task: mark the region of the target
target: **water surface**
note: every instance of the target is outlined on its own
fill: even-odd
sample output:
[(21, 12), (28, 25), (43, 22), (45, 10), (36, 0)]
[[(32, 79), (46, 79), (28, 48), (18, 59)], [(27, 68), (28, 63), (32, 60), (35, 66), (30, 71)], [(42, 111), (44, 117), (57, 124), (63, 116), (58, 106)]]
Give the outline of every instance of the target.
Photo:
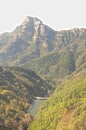
[(36, 98), (30, 106), (27, 112), (29, 113), (33, 116), (35, 116), (37, 113), (39, 106), (46, 100), (38, 100)]

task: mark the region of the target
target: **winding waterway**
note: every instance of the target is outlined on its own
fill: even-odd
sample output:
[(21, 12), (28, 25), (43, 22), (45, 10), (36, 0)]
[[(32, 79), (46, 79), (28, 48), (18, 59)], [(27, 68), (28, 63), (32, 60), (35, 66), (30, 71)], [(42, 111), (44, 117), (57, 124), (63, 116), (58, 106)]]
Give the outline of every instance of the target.
[(35, 116), (37, 113), (39, 106), (46, 100), (44, 99), (40, 100), (42, 99), (35, 99), (31, 105), (30, 106), (27, 112), (33, 116)]

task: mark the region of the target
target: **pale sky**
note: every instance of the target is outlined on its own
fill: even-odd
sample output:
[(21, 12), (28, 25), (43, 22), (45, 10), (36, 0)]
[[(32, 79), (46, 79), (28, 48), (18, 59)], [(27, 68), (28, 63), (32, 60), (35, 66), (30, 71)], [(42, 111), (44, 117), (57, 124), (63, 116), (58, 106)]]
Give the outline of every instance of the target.
[(29, 16), (36, 17), (43, 21), (46, 24), (54, 29), (58, 31), (59, 30), (69, 29), (78, 27), (79, 28), (86, 28), (86, 0), (0, 0), (0, 33), (6, 32), (9, 31), (13, 31), (16, 27), (16, 26), (20, 25), (23, 21), (25, 17), (25, 16)]

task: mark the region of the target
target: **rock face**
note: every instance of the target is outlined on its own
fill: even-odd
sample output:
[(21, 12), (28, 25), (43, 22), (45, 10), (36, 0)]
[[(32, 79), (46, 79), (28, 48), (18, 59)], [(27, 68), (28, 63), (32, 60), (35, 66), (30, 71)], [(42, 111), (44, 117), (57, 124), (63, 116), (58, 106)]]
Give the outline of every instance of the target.
[[(7, 65), (9, 62), (14, 64), (16, 63), (17, 65), (18, 61), (18, 60), (22, 62), (20, 63), (26, 62), (24, 61), (29, 60), (39, 56), (44, 53), (53, 49), (53, 42), (55, 38), (55, 31), (42, 23), (39, 19), (35, 18), (34, 18), (27, 16), (22, 24), (15, 29), (12, 33), (6, 33), (1, 35), (0, 38), (0, 54), (1, 64)], [(16, 61), (15, 62), (15, 63), (12, 62)], [(22, 54), (22, 58), (21, 56)]]
[(34, 18), (27, 16), (22, 24), (23, 25), (21, 25), (18, 27), (16, 29), (13, 33), (15, 35), (16, 33), (17, 38), (19, 38), (26, 42), (29, 47), (29, 48), (34, 45), (36, 47), (34, 48), (36, 52), (34, 52), (40, 54), (42, 50), (42, 54), (43, 53), (42, 49), (49, 50), (50, 50), (53, 48), (49, 46), (49, 44), (53, 44), (52, 42), (55, 38), (55, 34), (54, 30), (43, 24), (39, 19), (35, 18)]
[(32, 17), (27, 16), (21, 25), (16, 28), (13, 32), (9, 33), (5, 33), (1, 35), (0, 36), (0, 65), (20, 65), (25, 63), (26, 62), (38, 57), (43, 56), (46, 54), (48, 54), (53, 51), (58, 51), (64, 48), (65, 48), (69, 49), (69, 45), (70, 45), (76, 42), (75, 47), (76, 50), (77, 46), (78, 41), (86, 38), (86, 29), (75, 29), (63, 31), (55, 31), (49, 27), (43, 24), (40, 20), (35, 17), (34, 18)]

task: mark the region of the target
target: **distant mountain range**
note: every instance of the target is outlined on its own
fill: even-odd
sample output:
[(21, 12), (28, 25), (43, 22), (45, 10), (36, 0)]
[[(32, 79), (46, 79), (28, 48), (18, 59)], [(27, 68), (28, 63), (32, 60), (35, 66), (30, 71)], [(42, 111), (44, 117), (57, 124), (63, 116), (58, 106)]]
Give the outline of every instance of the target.
[[(49, 54), (49, 52), (55, 51), (59, 51), (63, 48), (65, 48), (69, 50), (72, 50), (77, 49), (77, 45), (80, 40), (85, 40), (86, 36), (86, 29), (75, 29), (64, 31), (55, 31), (49, 27), (43, 24), (39, 19), (35, 18), (34, 18), (27, 16), (21, 25), (16, 28), (13, 32), (9, 33), (5, 33), (1, 35), (0, 36), (0, 64), (3, 65), (7, 65), (11, 64), (18, 65), (24, 64), (26, 62), (41, 56), (44, 56), (45, 54)], [(70, 45), (72, 46), (70, 49)]]
[(9, 33), (4, 33), (0, 35), (0, 65), (3, 66), (22, 66), (28, 68), (28, 67), (33, 70), (34, 70), (39, 74), (42, 76), (50, 79), (56, 76), (59, 78), (63, 77), (66, 75), (70, 74), (76, 70), (77, 71), (81, 69), (86, 67), (86, 61), (85, 63), (86, 55), (86, 29), (82, 28), (81, 29), (77, 28), (72, 29), (70, 30), (56, 31), (46, 25), (43, 24), (39, 19), (27, 16), (21, 25), (16, 28), (13, 32)]
[(23, 23), (19, 26), (11, 33), (5, 33), (0, 36), (0, 53), (1, 65), (19, 65), (23, 64), (29, 60), (31, 60), (35, 58), (45, 54), (47, 52), (53, 50), (53, 43), (55, 35), (55, 34), (54, 30), (45, 25), (39, 20), (37, 18), (27, 17), (26, 17)]

